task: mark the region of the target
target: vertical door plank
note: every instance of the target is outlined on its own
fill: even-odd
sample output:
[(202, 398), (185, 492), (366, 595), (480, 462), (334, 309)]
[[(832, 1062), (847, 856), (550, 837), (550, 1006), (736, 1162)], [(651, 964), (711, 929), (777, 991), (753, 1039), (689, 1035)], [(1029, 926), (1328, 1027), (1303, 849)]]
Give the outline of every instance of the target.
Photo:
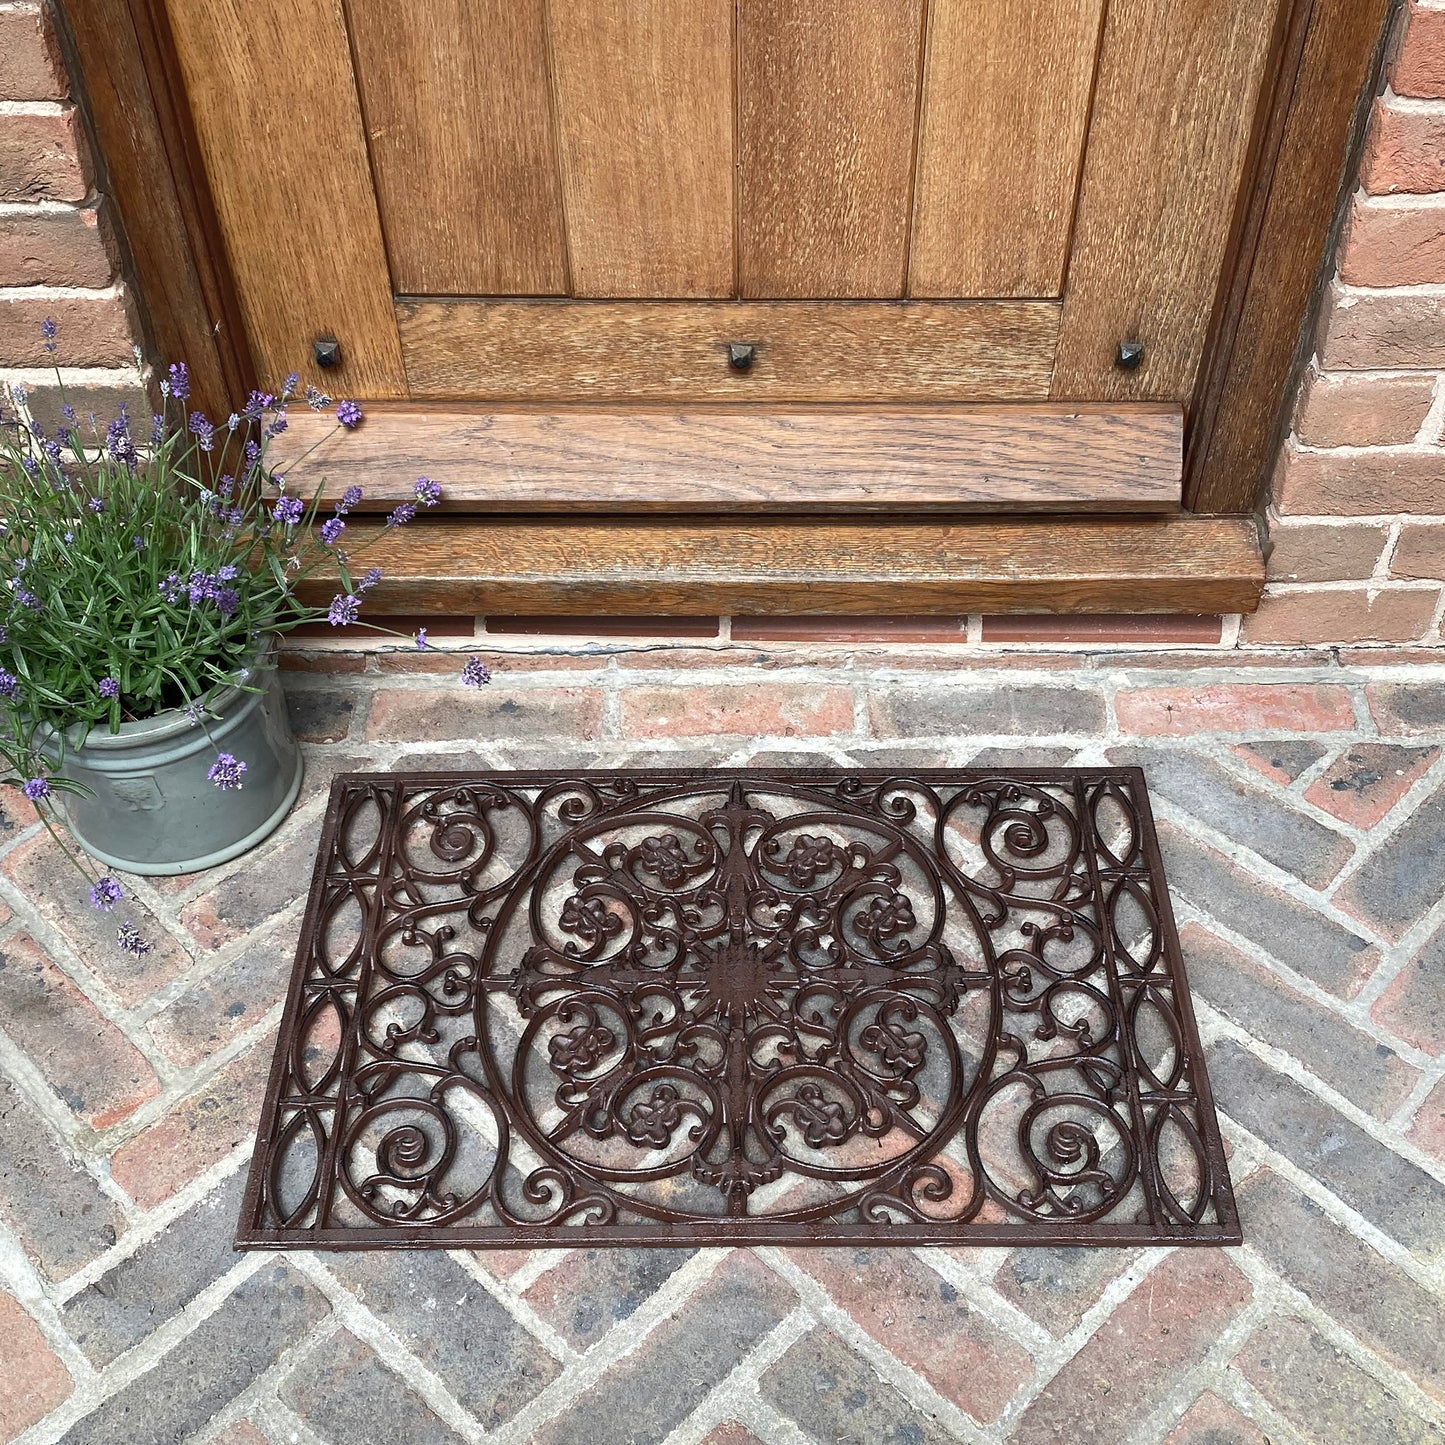
[(548, 6), (573, 294), (580, 297), (715, 297), (732, 295), (734, 287), (734, 232), (732, 0), (555, 0)]
[[(390, 282), (339, 0), (167, 0), (167, 11), (205, 165), (259, 375), (272, 385), (292, 369), (327, 389), (374, 397), (406, 396)], [(342, 370), (320, 371), (311, 360), (312, 341), (324, 333), (341, 340)]]
[(911, 295), (933, 297), (1052, 297), (1061, 295), (1104, 0), (932, 0), (928, 21), (909, 281)]
[(756, 298), (899, 297), (905, 288), (923, 8), (921, 0), (738, 0), (741, 278), (742, 295)]
[(394, 0), (348, 0), (357, 73), (393, 279), (397, 292), (419, 295), (565, 294), (566, 273), (543, 0), (427, 0), (424, 18)]
[[(1064, 318), (1055, 376), (1056, 398), (1189, 399), (1200, 362), (1232, 227), (1278, 9), (1273, 0), (1111, 0), (1087, 145), (1079, 215), (1065, 289)], [(1119, 342), (1127, 337), (1144, 343), (1143, 366), (1128, 372), (1113, 365)]]

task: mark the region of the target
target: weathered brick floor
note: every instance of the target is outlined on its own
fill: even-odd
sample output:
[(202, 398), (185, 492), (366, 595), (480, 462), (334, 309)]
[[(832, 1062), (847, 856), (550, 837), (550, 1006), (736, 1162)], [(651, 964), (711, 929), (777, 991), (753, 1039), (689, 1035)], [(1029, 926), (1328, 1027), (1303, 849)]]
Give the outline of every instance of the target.
[[(602, 656), (514, 656), (484, 692), (467, 693), (415, 655), (292, 676), (294, 715), (308, 742), (309, 778), (296, 816), (262, 851), (217, 874), (137, 884), (132, 914), (157, 945), (139, 964), (124, 959), (33, 821), (10, 803), (0, 861), (0, 1440), (106, 1442), (587, 1442), (1155, 1442), (1420, 1442), (1445, 1437), (1445, 666), (1344, 666), (1325, 658), (1224, 669), (1220, 655), (1036, 656), (966, 666), (919, 650), (675, 652), (622, 648)], [(1141, 760), (1148, 770), (1248, 1240), (1238, 1251), (931, 1250), (236, 1256), (229, 1245), (326, 786), (337, 769), (371, 766), (633, 764), (668, 760), (919, 764)]]

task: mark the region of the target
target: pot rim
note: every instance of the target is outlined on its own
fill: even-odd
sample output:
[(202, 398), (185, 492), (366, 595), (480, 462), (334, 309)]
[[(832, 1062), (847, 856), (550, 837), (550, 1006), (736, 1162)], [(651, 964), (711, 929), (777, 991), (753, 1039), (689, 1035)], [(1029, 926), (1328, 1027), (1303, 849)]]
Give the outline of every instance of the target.
[[(165, 741), (202, 726), (181, 708), (172, 708), (146, 718), (123, 722), (115, 733), (104, 725), (95, 726), (77, 743), (71, 742), (67, 749), (70, 754), (81, 752), (94, 753), (129, 749)], [(242, 698), (264, 691), (264, 680), (276, 667), (276, 634), (270, 633), (252, 655), (251, 680), (263, 684), (260, 688), (243, 688), (230, 683), (214, 695), (209, 706), (211, 711), (222, 712)]]

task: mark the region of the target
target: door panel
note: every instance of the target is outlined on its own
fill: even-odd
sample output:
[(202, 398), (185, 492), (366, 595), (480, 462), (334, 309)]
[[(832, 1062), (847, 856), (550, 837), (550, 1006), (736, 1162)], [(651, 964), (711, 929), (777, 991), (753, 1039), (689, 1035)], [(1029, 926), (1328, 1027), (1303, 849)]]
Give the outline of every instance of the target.
[(911, 183), (923, 10), (920, 0), (738, 0), (738, 49), (741, 294), (747, 297), (898, 297), (904, 293), (911, 208)]
[(406, 394), (387, 265), (340, 0), (286, 0), (285, 5), (241, 0), (168, 0), (167, 13), (202, 155), (257, 369), (272, 384), (294, 369), (320, 386), (329, 378), (310, 363), (313, 338), (327, 333), (344, 338), (348, 385), (360, 395), (393, 396)]
[(569, 0), (549, 7), (573, 295), (607, 297), (705, 297), (733, 295), (735, 281), (734, 234), (732, 0)]
[[(1189, 406), (1230, 247), (1263, 83), (1275, 62), (1280, 0), (661, 0), (414, 0), (164, 0), (255, 362), (267, 382), (294, 368), (329, 388), (375, 399), (846, 402), (1164, 401)], [(319, 335), (342, 341), (343, 371), (319, 374), (306, 365)], [(727, 366), (728, 342), (754, 343), (757, 362), (743, 375)], [(1145, 344), (1142, 369), (1115, 367), (1123, 339)]]
[[(615, 400), (837, 401), (1043, 399), (1049, 394), (1060, 309), (1054, 302), (595, 302), (407, 300), (396, 306), (411, 396), (552, 401)], [(728, 365), (727, 344), (735, 340), (756, 342), (758, 359), (745, 375)]]
[[(1275, 7), (1241, 0), (1112, 0), (1108, 16), (1068, 279), (1055, 385), (1057, 398), (1186, 399), (1193, 389), (1234, 218), (1256, 107), (1278, 18)], [(1145, 347), (1143, 366), (1132, 373), (1114, 367), (1118, 342), (1137, 338)]]
[(347, 0), (356, 68), (393, 283), (398, 291), (420, 294), (566, 294), (568, 287), (549, 80), (543, 0), (427, 0), (427, 24), (418, 25), (412, 7), (389, 0)]
[(1104, 0), (934, 0), (929, 9), (909, 279), (910, 296), (1061, 296), (1085, 136)]

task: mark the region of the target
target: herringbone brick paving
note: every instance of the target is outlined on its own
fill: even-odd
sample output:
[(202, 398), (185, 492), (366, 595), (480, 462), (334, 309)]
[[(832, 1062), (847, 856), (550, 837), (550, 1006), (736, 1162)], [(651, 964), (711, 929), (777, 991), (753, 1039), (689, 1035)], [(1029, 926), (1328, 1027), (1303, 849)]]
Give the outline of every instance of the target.
[[(419, 1442), (802, 1442), (1336, 1442), (1445, 1441), (1445, 665), (1355, 665), (1302, 656), (1276, 666), (1224, 667), (1220, 655), (1016, 655), (962, 667), (945, 654), (912, 649), (650, 649), (621, 644), (582, 655), (520, 649), (495, 661), (497, 682), (477, 694), (454, 685), (455, 658), (323, 656), (289, 677), (294, 715), (309, 755), (299, 811), (265, 849), (215, 874), (135, 883), (130, 913), (156, 945), (142, 961), (120, 954), (23, 803), (10, 803), (0, 841), (0, 1441), (342, 1445)], [(1141, 761), (1149, 777), (1247, 1237), (1243, 1249), (1110, 1251), (930, 1249), (235, 1255), (229, 1245), (329, 777), (353, 767), (641, 765), (667, 762), (958, 765)]]

